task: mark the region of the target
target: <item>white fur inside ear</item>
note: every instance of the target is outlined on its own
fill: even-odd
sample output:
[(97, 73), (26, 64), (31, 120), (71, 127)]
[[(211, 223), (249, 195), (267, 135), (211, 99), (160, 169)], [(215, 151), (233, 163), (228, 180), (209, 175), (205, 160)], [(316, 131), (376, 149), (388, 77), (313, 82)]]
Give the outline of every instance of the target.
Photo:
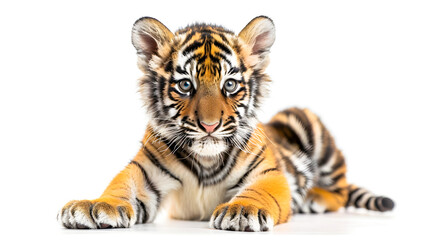
[(252, 53), (259, 53), (265, 51), (271, 47), (274, 42), (275, 37), (272, 31), (266, 31), (256, 37), (255, 42), (252, 49)]
[(272, 45), (273, 45), (275, 38), (275, 29), (273, 24), (270, 20), (266, 19), (263, 19), (257, 26), (256, 25), (254, 30), (255, 32), (254, 40), (252, 49), (252, 53), (257, 53), (255, 54), (269, 50)]
[(252, 47), (252, 54), (259, 54), (263, 52), (268, 51), (273, 44), (275, 40), (275, 28), (272, 20), (266, 17), (256, 17), (239, 33), (239, 37), (243, 40), (250, 46)]
[(150, 55), (155, 53), (156, 52), (158, 48), (158, 44), (154, 38), (148, 34), (143, 32), (136, 31), (136, 33), (133, 32), (133, 36), (132, 34), (133, 39), (133, 43), (137, 50), (138, 55), (142, 54), (146, 55)]
[(140, 59), (139, 64), (147, 66), (149, 61), (151, 60), (154, 55), (165, 43), (170, 41), (174, 37), (170, 30), (157, 20), (153, 18), (148, 17), (144, 17), (139, 19), (134, 23), (132, 31), (132, 43), (137, 50), (137, 54)]

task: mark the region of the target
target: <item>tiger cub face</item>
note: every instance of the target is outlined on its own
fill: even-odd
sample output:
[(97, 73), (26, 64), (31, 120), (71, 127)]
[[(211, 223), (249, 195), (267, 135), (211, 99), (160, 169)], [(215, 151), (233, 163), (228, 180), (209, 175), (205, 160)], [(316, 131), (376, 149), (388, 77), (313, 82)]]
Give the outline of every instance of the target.
[(137, 51), (139, 68), (145, 73), (144, 77), (140, 81), (140, 91), (145, 105), (150, 115), (150, 126), (157, 135), (169, 143), (173, 143), (179, 148), (185, 149), (191, 154), (202, 157), (217, 157), (233, 146), (243, 148), (257, 124), (256, 111), (264, 95), (266, 95), (266, 85), (269, 80), (264, 71), (268, 63), (268, 52), (274, 41), (275, 35), (274, 25), (269, 18), (260, 16), (254, 19), (237, 35), (230, 31), (218, 26), (203, 24), (196, 24), (188, 26), (173, 33), (159, 21), (153, 18), (145, 17), (140, 19), (135, 22), (132, 33), (132, 42)]

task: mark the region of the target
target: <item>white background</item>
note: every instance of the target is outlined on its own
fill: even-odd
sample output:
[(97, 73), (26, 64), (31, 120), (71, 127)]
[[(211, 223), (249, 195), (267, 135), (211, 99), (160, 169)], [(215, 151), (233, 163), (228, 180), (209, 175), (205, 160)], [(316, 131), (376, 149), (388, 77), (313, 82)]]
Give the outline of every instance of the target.
[(1, 196), (0, 235), (14, 234), (13, 239), (22, 235), (67, 238), (83, 237), (98, 238), (129, 236), (143, 237), (168, 232), (184, 237), (190, 237), (181, 233), (199, 233), (214, 237), (221, 232), (207, 230), (207, 223), (192, 223), (163, 220), (149, 226), (139, 226), (133, 230), (93, 231), (73, 231), (61, 229), (55, 222), (56, 213), (63, 204), (72, 199), (91, 199), (99, 196), (113, 176), (133, 158), (139, 147), (147, 119), (137, 92), (137, 78), (142, 75), (137, 68), (135, 52), (130, 40), (132, 23), (143, 15), (157, 18), (173, 31), (195, 21), (220, 24), (238, 33), (254, 16), (267, 15), (274, 20), (277, 31), (277, 39), (271, 50), (271, 64), (267, 71), (273, 79), (271, 94), (265, 103), (260, 114), (261, 121), (266, 121), (278, 111), (291, 106), (307, 107), (319, 114), (332, 133), (347, 159), (349, 181), (393, 198), (398, 205), (393, 213), (382, 215), (365, 213), (321, 216), (297, 216), (291, 223), (276, 227), (270, 236), (318, 234), (418, 234), (427, 224), (428, 125), (429, 37), (429, 9), (427, 1), (219, 1), (142, 1), (1, 1), (0, 6), (0, 160)]

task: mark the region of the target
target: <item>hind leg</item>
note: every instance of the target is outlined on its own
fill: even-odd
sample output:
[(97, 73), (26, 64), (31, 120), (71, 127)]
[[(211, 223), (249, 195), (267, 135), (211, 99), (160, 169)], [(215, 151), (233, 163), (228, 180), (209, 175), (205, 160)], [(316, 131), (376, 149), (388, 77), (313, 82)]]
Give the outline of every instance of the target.
[(349, 186), (346, 180), (345, 173), (346, 175), (346, 167), (343, 155), (336, 149), (328, 162), (335, 163), (330, 166), (319, 167), (318, 183), (317, 181), (316, 186), (309, 190), (303, 205), (301, 207), (300, 212), (307, 213), (320, 213), (336, 211), (342, 207), (346, 206), (349, 196)]
[[(290, 108), (276, 115), (268, 125), (269, 129), (273, 134), (273, 139), (285, 148), (291, 150), (293, 156), (286, 160), (286, 169), (291, 177), (295, 178), (297, 192), (294, 196), (295, 204), (295, 212), (312, 213), (330, 211), (335, 211), (346, 204), (348, 196), (347, 184), (345, 175), (346, 171), (345, 161), (341, 151), (337, 149), (334, 139), (324, 125), (316, 115), (307, 109)], [(304, 154), (308, 160), (304, 161), (298, 161), (295, 159), (306, 159), (301, 157)], [(307, 181), (299, 181), (301, 174)]]
[[(308, 109), (290, 108), (276, 114), (266, 126), (267, 131), (274, 142), (281, 147), (275, 148), (280, 164), (283, 164), (285, 170), (289, 181), (291, 185), (293, 201), (292, 205), (294, 212), (311, 213), (320, 213), (330, 211), (337, 211), (340, 207), (354, 206), (358, 208), (364, 208), (376, 211), (386, 211), (390, 210), (395, 206), (391, 199), (375, 195), (359, 187), (353, 185), (349, 185), (346, 180), (346, 166), (344, 158), (340, 150), (336, 147), (334, 139), (324, 125), (317, 116)], [(289, 154), (282, 154), (283, 151), (291, 153)]]
[[(314, 136), (313, 144), (313, 149), (318, 149), (320, 154), (313, 154), (313, 161), (317, 161), (316, 180), (313, 188), (309, 190), (305, 199), (304, 203), (301, 208), (301, 212), (319, 213), (336, 211), (342, 207), (346, 207), (353, 206), (357, 208), (365, 208), (369, 210), (378, 211), (382, 212), (392, 210), (394, 206), (394, 202), (390, 199), (382, 196), (378, 196), (358, 186), (348, 184), (346, 180), (346, 165), (344, 157), (342, 153), (336, 146), (333, 138), (317, 116), (305, 108), (302, 112), (306, 113), (300, 116), (307, 116), (308, 122), (312, 123)], [(316, 135), (319, 135), (318, 140)]]
[(331, 192), (325, 189), (316, 187), (310, 190), (304, 203), (301, 207), (300, 210), (301, 213), (322, 213), (336, 211), (345, 205), (346, 201), (347, 194)]
[(346, 166), (345, 159), (342, 153), (337, 147), (333, 138), (324, 125), (316, 115), (307, 109), (303, 110), (308, 121), (312, 123), (314, 131), (314, 135), (319, 135), (318, 139), (314, 136), (313, 147), (314, 149), (318, 149), (319, 154), (313, 154), (313, 159), (317, 164), (316, 176), (315, 180), (314, 187), (308, 191), (305, 201), (300, 210), (306, 213), (319, 213), (336, 211), (347, 205), (349, 190), (349, 185), (346, 179), (346, 174), (347, 170)]
[(315, 188), (310, 189), (303, 204), (300, 208), (300, 213), (321, 213), (337, 211), (342, 207), (346, 206), (348, 199), (348, 191), (347, 187), (339, 188), (335, 191), (331, 191), (323, 188), (317, 187), (313, 187)]

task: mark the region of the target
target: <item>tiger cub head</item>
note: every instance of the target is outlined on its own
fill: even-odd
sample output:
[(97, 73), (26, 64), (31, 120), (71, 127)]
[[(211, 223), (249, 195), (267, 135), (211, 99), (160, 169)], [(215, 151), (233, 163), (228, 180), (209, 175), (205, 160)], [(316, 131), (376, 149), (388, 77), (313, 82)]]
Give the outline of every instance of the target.
[(264, 72), (269, 60), (268, 53), (275, 39), (275, 30), (272, 20), (263, 16), (259, 16), (250, 21), (238, 35), (220, 26), (204, 24), (196, 24), (190, 25), (173, 33), (169, 29), (156, 19), (148, 17), (144, 17), (136, 21), (132, 30), (132, 42), (137, 51), (138, 59), (138, 67), (143, 71), (144, 75), (140, 80), (140, 91), (145, 105), (150, 115), (150, 126), (158, 136), (170, 142), (174, 142), (178, 147), (187, 149), (192, 154), (203, 157), (216, 157), (226, 151), (233, 146), (243, 148), (257, 124), (256, 113), (262, 99), (267, 93), (266, 85), (271, 80)]

